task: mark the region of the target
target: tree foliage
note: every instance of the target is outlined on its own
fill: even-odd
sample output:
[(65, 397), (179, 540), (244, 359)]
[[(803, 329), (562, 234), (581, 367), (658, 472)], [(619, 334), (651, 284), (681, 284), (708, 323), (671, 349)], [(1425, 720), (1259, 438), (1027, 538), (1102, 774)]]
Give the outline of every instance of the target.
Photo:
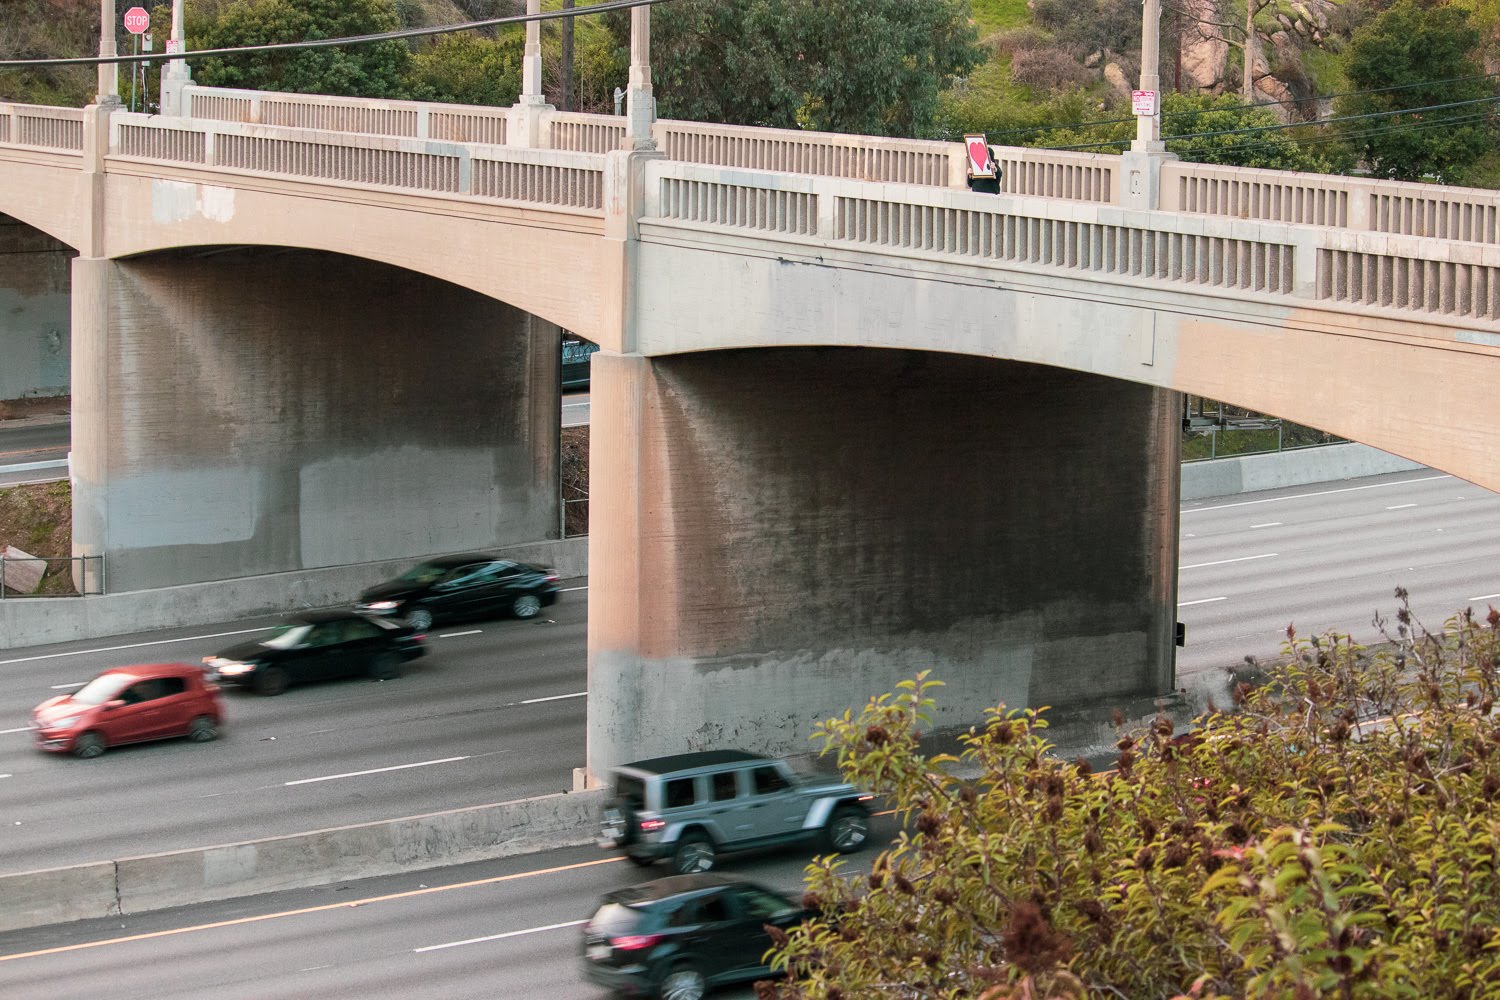
[(1461, 998), (1500, 995), (1500, 770), (1500, 611), (1481, 621), (1466, 610), (1434, 636), (1414, 622), (1400, 590), (1398, 623), (1390, 646), (1371, 652), (1338, 635), (1302, 641), (1289, 629), (1289, 663), (1260, 688), (1237, 687), (1238, 712), (1210, 711), (1191, 734), (1174, 739), (1170, 720), (1161, 717), (1146, 733), (1120, 739), (1117, 769), (1101, 775), (1051, 757), (1043, 713), (999, 707), (965, 738), (961, 756), (922, 757), (916, 740), (933, 702), (934, 683), (923, 676), (820, 730), (847, 778), (887, 797), (905, 830), (862, 880), (842, 876), (835, 857), (809, 865), (807, 899), (816, 916), (780, 939), (779, 959), (791, 973), (785, 984), (759, 986), (761, 998), (1050, 998), (1096, 996), (1203, 998)]
[[(97, 54), (99, 7), (74, 0), (6, 0), (0, 24), (0, 59), (12, 59), (87, 56)], [(96, 91), (96, 75), (91, 67), (59, 67), (18, 70), (0, 70), (0, 99), (25, 103), (83, 106)]]
[[(679, 0), (657, 10), (652, 22), (654, 91), (663, 117), (886, 135), (924, 135), (931, 127), (941, 90), (980, 61), (966, 0), (842, 0)], [(610, 22), (622, 47), (628, 43), (628, 18), (615, 16)]]
[(1341, 98), (1337, 107), (1341, 116), (1380, 114), (1422, 107), (1434, 109), (1344, 123), (1346, 138), (1377, 177), (1416, 181), (1433, 174), (1450, 183), (1463, 181), (1464, 172), (1494, 147), (1495, 129), (1492, 104), (1470, 103), (1448, 108), (1436, 107), (1493, 98), (1497, 93), (1494, 79), (1460, 79), (1482, 74), (1477, 56), (1482, 38), (1464, 10), (1456, 6), (1434, 6), (1401, 0), (1355, 33), (1348, 48), (1345, 73), (1352, 90), (1365, 91), (1402, 87), (1382, 93), (1361, 93)]

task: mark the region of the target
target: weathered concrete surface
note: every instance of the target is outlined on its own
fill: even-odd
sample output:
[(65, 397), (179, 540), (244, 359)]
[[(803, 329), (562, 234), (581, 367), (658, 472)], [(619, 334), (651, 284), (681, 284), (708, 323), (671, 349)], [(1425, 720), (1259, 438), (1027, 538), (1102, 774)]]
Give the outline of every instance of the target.
[(170, 907), (498, 858), (594, 842), (605, 791), (552, 795), (244, 842), (0, 877), (0, 931), (95, 917), (134, 914)]
[(599, 352), (592, 373), (591, 501), (614, 516), (597, 522), (591, 534), (589, 764), (594, 773), (630, 758), (710, 746), (738, 746), (775, 753), (804, 752), (812, 726), (927, 668), (946, 683), (936, 722), (952, 726), (979, 720), (985, 705), (1067, 705), (1164, 693), (1172, 687), (1176, 583), (1178, 396), (1129, 383), (1029, 365), (899, 351), (818, 349), (721, 352), (651, 359)]
[[(151, 629), (219, 623), (252, 616), (350, 603), (364, 588), (391, 578), (411, 566), (412, 558), (251, 577), (89, 597), (0, 601), (0, 649), (134, 633)], [(555, 568), (565, 580), (588, 576), (586, 537), (504, 547), (498, 551), (510, 558)]]
[(7, 592), (27, 595), (36, 591), (45, 575), (47, 563), (14, 546), (6, 546), (0, 549), (0, 587)]
[(1346, 443), (1276, 453), (1243, 456), (1187, 463), (1182, 466), (1181, 498), (1186, 501), (1372, 476), (1389, 473), (1422, 470), (1426, 466), (1356, 443)]
[(68, 394), (70, 385), (70, 261), (77, 253), (56, 240), (8, 216), (0, 215), (0, 400)]
[(74, 552), (107, 555), (111, 590), (130, 590), (544, 540), (558, 536), (558, 328), (494, 300), (418, 274), (327, 253), (225, 249), (113, 262), (80, 258), (74, 267)]

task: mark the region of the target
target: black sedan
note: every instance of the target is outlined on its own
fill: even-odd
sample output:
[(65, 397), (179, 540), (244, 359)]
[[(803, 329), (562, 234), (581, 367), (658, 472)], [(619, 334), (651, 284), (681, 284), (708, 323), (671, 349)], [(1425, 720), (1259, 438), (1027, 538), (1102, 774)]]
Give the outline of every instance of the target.
[(221, 684), (247, 687), (261, 695), (279, 695), (292, 684), (355, 676), (384, 680), (400, 677), (404, 662), (426, 655), (425, 636), (407, 625), (369, 618), (347, 610), (304, 613), (290, 617), (265, 639), (238, 644), (203, 660), (212, 678)]
[(772, 944), (766, 925), (785, 929), (803, 921), (806, 911), (789, 900), (754, 883), (708, 873), (670, 877), (614, 891), (604, 897), (595, 915), (583, 925), (583, 961), (586, 978), (626, 996), (659, 996), (673, 1000), (698, 1000), (713, 987), (775, 975), (764, 958)]
[(483, 554), (460, 554), (433, 559), (416, 566), (399, 577), (362, 592), (355, 610), (365, 615), (403, 617), (416, 630), (425, 631), (436, 622), (499, 616), (508, 613), (523, 619), (535, 617), (544, 607), (555, 603), (560, 588), (559, 577), (553, 570)]

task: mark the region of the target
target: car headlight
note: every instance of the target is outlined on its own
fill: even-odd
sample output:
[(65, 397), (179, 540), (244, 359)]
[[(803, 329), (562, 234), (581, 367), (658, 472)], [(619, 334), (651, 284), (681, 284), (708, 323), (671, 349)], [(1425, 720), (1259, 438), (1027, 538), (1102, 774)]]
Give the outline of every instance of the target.
[(395, 610), (398, 606), (398, 602), (393, 600), (383, 600), (362, 605), (362, 607), (369, 610), (382, 611)]
[(220, 676), (238, 676), (251, 672), (256, 668), (254, 664), (232, 661), (225, 661), (221, 663), (215, 664), (215, 668)]
[(64, 729), (69, 728), (77, 724), (80, 720), (80, 716), (68, 717), (48, 723), (43, 724), (42, 728), (51, 729)]

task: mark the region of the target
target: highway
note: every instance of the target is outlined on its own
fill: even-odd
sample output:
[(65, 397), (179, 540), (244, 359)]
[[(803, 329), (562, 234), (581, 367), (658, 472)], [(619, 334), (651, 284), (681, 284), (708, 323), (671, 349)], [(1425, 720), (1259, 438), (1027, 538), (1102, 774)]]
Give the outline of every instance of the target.
[[(586, 592), (574, 589), (536, 622), (498, 621), (433, 630), (432, 653), (396, 682), (349, 681), (298, 689), (271, 700), (229, 691), (230, 723), (222, 740), (204, 745), (175, 741), (115, 750), (92, 762), (35, 753), (25, 728), (31, 706), (111, 665), (156, 660), (197, 660), (270, 624), (268, 620), (0, 652), (0, 873), (227, 842), (565, 790), (585, 754)], [(1185, 686), (1251, 654), (1275, 655), (1289, 620), (1303, 632), (1337, 626), (1373, 639), (1372, 612), (1394, 613), (1392, 590), (1398, 583), (1412, 590), (1418, 615), (1435, 624), (1458, 607), (1500, 597), (1500, 496), (1437, 473), (1419, 472), (1191, 504), (1182, 513), (1181, 612), (1189, 643), (1180, 653), (1179, 678)], [(852, 704), (875, 692), (856, 691)]]
[[(71, 425), (65, 420), (35, 419), (0, 422), (0, 488), (31, 482), (44, 481), (66, 478), (66, 461), (71, 439)], [(33, 466), (47, 462), (47, 467), (39, 469)]]

